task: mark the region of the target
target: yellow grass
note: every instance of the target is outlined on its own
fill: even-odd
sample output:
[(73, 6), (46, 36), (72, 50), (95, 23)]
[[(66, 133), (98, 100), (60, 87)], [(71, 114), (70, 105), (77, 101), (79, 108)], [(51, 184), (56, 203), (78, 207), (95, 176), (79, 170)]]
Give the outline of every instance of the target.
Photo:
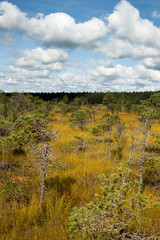
[[(7, 162), (18, 163), (22, 166), (15, 171), (9, 170), (6, 172), (0, 171), (1, 176), (1, 180), (0, 188), (7, 179), (16, 181), (18, 184), (26, 187), (29, 194), (29, 203), (21, 201), (19, 204), (13, 201), (11, 205), (0, 198), (0, 239), (11, 240), (26, 240), (30, 239), (35, 240), (68, 240), (68, 217), (73, 206), (82, 206), (93, 199), (95, 193), (99, 191), (98, 184), (98, 175), (104, 173), (109, 176), (111, 173), (115, 172), (120, 162), (124, 163), (128, 160), (129, 154), (131, 129), (138, 126), (136, 115), (133, 113), (120, 113), (121, 118), (126, 124), (126, 143), (122, 152), (122, 158), (118, 159), (116, 151), (116, 144), (113, 138), (112, 150), (115, 150), (115, 154), (112, 154), (112, 160), (108, 159), (107, 133), (104, 142), (99, 140), (90, 133), (90, 129), (103, 119), (102, 117), (105, 112), (105, 108), (101, 105), (96, 112), (96, 122), (88, 122), (83, 132), (77, 127), (70, 128), (68, 120), (69, 114), (65, 116), (62, 123), (60, 113), (54, 113), (54, 109), (49, 118), (50, 122), (49, 129), (53, 131), (60, 130), (57, 134), (57, 139), (52, 143), (55, 161), (59, 166), (49, 170), (47, 174), (47, 179), (48, 185), (45, 194), (44, 206), (40, 210), (39, 204), (41, 176), (39, 168), (32, 155), (28, 153), (26, 157), (22, 156), (16, 156), (7, 157)], [(147, 221), (152, 221), (154, 224), (154, 231), (158, 231), (160, 224), (160, 208), (157, 208), (156, 212), (150, 211), (149, 215), (146, 217)], [(83, 136), (85, 143), (86, 150), (82, 152), (78, 150), (78, 141), (74, 135)], [(160, 196), (160, 192), (150, 187), (146, 187), (145, 192), (148, 195), (153, 194), (155, 200)], [(153, 127), (153, 131), (160, 132), (160, 126), (156, 123)], [(132, 166), (135, 175), (139, 173), (139, 167)], [(133, 156), (139, 156), (140, 150), (133, 153)]]

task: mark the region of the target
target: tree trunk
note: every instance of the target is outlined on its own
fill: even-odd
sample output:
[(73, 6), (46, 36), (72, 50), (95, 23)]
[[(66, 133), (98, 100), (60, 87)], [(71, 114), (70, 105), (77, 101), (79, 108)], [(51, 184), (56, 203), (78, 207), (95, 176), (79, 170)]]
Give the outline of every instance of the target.
[(146, 121), (144, 126), (143, 133), (143, 138), (142, 149), (142, 153), (140, 165), (140, 180), (139, 178), (140, 183), (139, 188), (139, 192), (140, 192), (142, 191), (143, 177), (144, 160), (145, 156), (146, 139), (147, 139), (147, 132), (146, 125), (147, 127), (147, 123)]
[(43, 169), (42, 172), (43, 170), (42, 181), (41, 191), (40, 202), (40, 206), (41, 206), (44, 199), (45, 187), (46, 173), (47, 168), (47, 164), (45, 161)]
[(44, 152), (43, 157), (44, 157), (43, 161), (44, 165), (43, 163), (42, 174), (42, 180), (41, 191), (40, 202), (40, 206), (41, 208), (44, 199), (45, 189), (45, 184), (47, 171), (47, 167), (48, 163), (47, 165), (48, 151), (47, 146), (48, 145), (44, 144)]

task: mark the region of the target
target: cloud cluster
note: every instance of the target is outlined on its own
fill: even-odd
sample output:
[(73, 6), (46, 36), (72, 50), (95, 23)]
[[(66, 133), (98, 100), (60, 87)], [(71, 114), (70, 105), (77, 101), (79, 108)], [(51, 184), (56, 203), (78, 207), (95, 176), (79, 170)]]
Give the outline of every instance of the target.
[(7, 67), (6, 72), (8, 75), (12, 75), (14, 79), (19, 79), (20, 76), (23, 80), (33, 81), (34, 83), (34, 79), (49, 78), (51, 77), (52, 73), (63, 71), (65, 70), (68, 64), (68, 57), (66, 53), (61, 50), (55, 49), (49, 49), (45, 50), (39, 47), (38, 48), (31, 50), (26, 50), (22, 52), (21, 53), (22, 57), (17, 60), (14, 64)]
[(6, 2), (0, 2), (0, 29), (7, 30), (18, 30), (37, 40), (45, 45), (49, 47), (59, 46), (60, 47), (67, 47), (71, 48), (81, 46), (85, 46), (105, 37), (107, 32), (107, 29), (103, 21), (97, 18), (93, 18), (86, 22), (80, 23), (76, 23), (74, 19), (70, 16), (62, 12), (57, 13), (53, 13), (45, 16), (42, 14), (37, 15), (35, 18), (29, 18), (26, 13), (21, 12), (16, 6), (10, 3)]
[(3, 88), (4, 85), (6, 89), (10, 89), (11, 85), (16, 85), (18, 89), (22, 89), (23, 86), (23, 90), (30, 91), (31, 88), (36, 90), (37, 91), (39, 89), (43, 89), (43, 91), (47, 91), (47, 88), (50, 83), (53, 78), (53, 76), (60, 72), (64, 71), (68, 65), (68, 58), (67, 54), (63, 51), (59, 49), (46, 49), (46, 50), (39, 47), (38, 48), (31, 50), (26, 50), (22, 52), (21, 53), (21, 57), (11, 65), (6, 68), (5, 71), (0, 74), (0, 88)]
[(129, 41), (125, 39), (120, 39), (115, 36), (112, 36), (108, 41), (104, 42), (97, 42), (94, 46), (95, 53), (96, 52), (101, 52), (104, 56), (115, 59), (128, 58), (136, 59), (139, 60), (148, 57), (155, 57), (160, 56), (160, 49), (155, 48), (142, 44), (138, 44), (134, 43), (134, 44)]
[(126, 67), (120, 64), (114, 65), (108, 62), (97, 62), (97, 66), (93, 59), (93, 61), (90, 61), (93, 67), (91, 69), (84, 72), (80, 75), (76, 75), (72, 73), (68, 72), (59, 75), (56, 80), (51, 82), (50, 89), (59, 91), (63, 88), (64, 91), (76, 91), (74, 92), (81, 91), (95, 91), (95, 89), (98, 91), (142, 91), (157, 90), (157, 85), (159, 82), (159, 71), (153, 71), (155, 70), (145, 68), (144, 66), (139, 64), (134, 67)]
[(17, 60), (15, 64), (19, 67), (22, 68), (24, 68), (32, 70), (38, 70), (36, 69), (42, 70), (46, 70), (59, 71), (63, 71), (65, 68), (68, 58), (67, 54), (63, 51), (59, 49), (49, 49), (45, 50), (39, 47), (38, 48), (31, 50), (26, 50), (21, 53), (22, 55), (22, 57)]
[(143, 59), (144, 60), (140, 63), (142, 64), (147, 68), (149, 69), (156, 70), (160, 71), (160, 55), (158, 57), (152, 58), (150, 57)]
[(119, 38), (128, 40), (133, 43), (137, 43), (144, 44), (150, 46), (154, 48), (160, 48), (160, 40), (159, 42), (160, 36), (160, 29), (155, 26), (154, 26), (152, 22), (146, 19), (142, 19), (138, 10), (131, 5), (130, 3), (125, 0), (122, 0), (115, 8), (114, 12), (107, 17), (108, 23), (108, 28)]
[[(39, 14), (35, 17), (29, 18), (26, 13), (21, 12), (15, 5), (5, 2), (0, 2), (0, 28), (7, 31), (18, 30), (20, 33), (25, 34), (43, 44), (47, 48), (38, 47), (31, 50), (25, 50), (21, 52), (19, 58), (11, 65), (6, 68), (5, 71), (0, 72), (0, 87), (9, 91), (15, 87), (27, 91), (57, 91), (133, 91), (156, 90), (160, 82), (160, 28), (154, 26), (153, 22), (141, 18), (139, 11), (126, 0), (122, 0), (116, 6), (113, 12), (107, 16), (105, 20), (94, 18), (86, 22), (80, 23), (76, 23), (72, 17), (64, 13), (53, 13), (46, 16)], [(103, 54), (103, 60), (88, 59), (88, 65), (83, 66), (78, 62), (78, 58), (73, 62), (70, 61), (70, 52), (66, 53), (60, 47), (69, 49), (78, 47), (89, 48), (93, 53), (100, 52)], [(127, 66), (123, 66), (121, 59), (134, 59), (135, 65)], [(154, 12), (154, 17), (158, 17), (158, 13)], [(10, 34), (5, 36), (9, 38)]]
[(108, 23), (107, 27), (110, 34), (106, 41), (100, 42), (96, 42), (94, 45), (94, 50), (97, 52), (101, 52), (104, 56), (115, 59), (129, 58), (139, 60), (146, 58), (154, 58), (160, 56), (160, 28), (154, 26), (152, 22), (146, 19), (142, 19), (138, 10), (131, 5), (127, 0), (123, 0), (118, 4), (117, 4), (113, 13), (106, 17)]
[[(97, 42), (95, 45), (95, 52), (102, 52), (104, 56), (108, 57), (112, 59), (119, 59), (128, 58), (133, 59), (137, 61), (137, 65), (129, 70), (129, 69), (124, 67), (119, 69), (119, 67), (114, 66), (114, 70), (118, 76), (114, 78), (117, 79), (117, 83), (118, 89), (122, 89), (129, 90), (158, 90), (157, 88), (160, 81), (160, 28), (153, 25), (153, 23), (146, 19), (142, 19), (138, 10), (131, 5), (128, 1), (122, 0), (115, 8), (112, 14), (107, 17), (108, 23), (108, 28), (110, 32), (110, 37), (104, 42)], [(124, 85), (119, 86), (118, 84), (119, 80), (123, 85), (123, 80), (126, 73), (129, 74), (125, 82), (125, 87)], [(158, 17), (157, 12), (154, 12), (154, 17)], [(110, 72), (107, 68), (107, 75)], [(118, 71), (121, 69), (123, 71)]]
[(85, 71), (81, 71), (80, 75), (73, 72), (69, 72), (67, 71), (56, 75), (52, 74), (47, 70), (39, 70), (31, 71), (26, 69), (10, 66), (7, 73), (0, 75), (0, 79), (5, 79), (6, 83), (5, 83), (8, 88), (15, 85), (19, 89), (27, 91), (46, 91), (65, 91), (71, 92), (84, 91), (132, 91), (157, 90), (157, 86), (159, 83), (159, 70), (157, 70), (145, 67), (143, 64), (138, 64), (133, 67), (127, 67), (120, 64), (115, 65), (110, 61), (105, 62), (101, 61), (90, 60), (90, 69)]

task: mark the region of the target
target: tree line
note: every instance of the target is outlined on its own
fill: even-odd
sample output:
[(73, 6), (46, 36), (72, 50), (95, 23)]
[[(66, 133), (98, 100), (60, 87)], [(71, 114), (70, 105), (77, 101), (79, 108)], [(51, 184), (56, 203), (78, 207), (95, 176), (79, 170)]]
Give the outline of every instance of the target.
[[(65, 95), (68, 97), (69, 101), (73, 101), (75, 97), (83, 99), (85, 98), (88, 102), (90, 104), (101, 104), (106, 93), (104, 92), (61, 92), (33, 92), (35, 93), (30, 92), (28, 93), (23, 93), (25, 94), (29, 94), (33, 96), (38, 97), (44, 100), (45, 101), (50, 101), (54, 99), (56, 99), (59, 101), (61, 101)], [(122, 99), (122, 100), (131, 102), (133, 104), (139, 104), (141, 100), (145, 100), (155, 93), (157, 93), (160, 91), (150, 91), (138, 92), (132, 91), (134, 92), (112, 92), (115, 97), (116, 101), (118, 101), (118, 99)], [(6, 93), (7, 96), (11, 96), (13, 94), (11, 93)]]

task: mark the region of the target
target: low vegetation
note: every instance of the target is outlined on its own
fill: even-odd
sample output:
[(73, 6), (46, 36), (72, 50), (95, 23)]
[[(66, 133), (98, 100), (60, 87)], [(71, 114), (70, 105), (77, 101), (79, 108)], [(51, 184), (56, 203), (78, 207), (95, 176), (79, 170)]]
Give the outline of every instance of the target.
[[(80, 96), (78, 94), (71, 98), (67, 95), (45, 101), (38, 97), (30, 94), (17, 93), (7, 94), (1, 91), (0, 96), (0, 238), (8, 240), (43, 239), (49, 240), (86, 239), (123, 239), (133, 239), (137, 240), (160, 239), (160, 126), (160, 93), (146, 93), (139, 95), (135, 94), (132, 102), (132, 93), (124, 93), (118, 96), (113, 93), (96, 93)], [(135, 96), (140, 96), (136, 101)]]

